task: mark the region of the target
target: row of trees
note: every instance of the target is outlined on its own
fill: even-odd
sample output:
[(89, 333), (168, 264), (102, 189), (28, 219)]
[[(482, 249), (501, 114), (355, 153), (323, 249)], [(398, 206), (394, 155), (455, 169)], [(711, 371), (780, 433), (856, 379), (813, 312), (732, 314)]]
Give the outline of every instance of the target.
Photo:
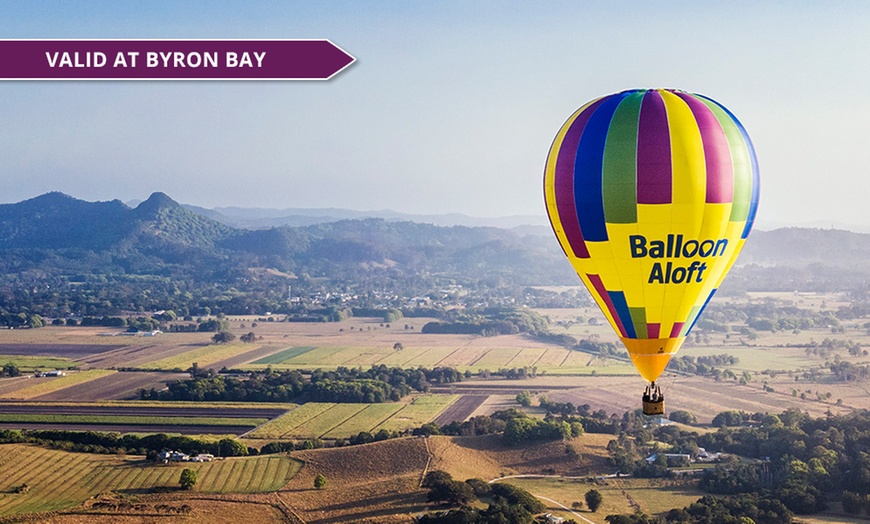
[(462, 380), (463, 375), (453, 368), (416, 369), (390, 368), (381, 364), (368, 369), (340, 367), (333, 371), (316, 370), (309, 375), (296, 370), (274, 371), (269, 368), (262, 372), (253, 372), (238, 376), (202, 374), (192, 367), (192, 379), (169, 383), (166, 390), (140, 390), (140, 398), (145, 400), (220, 401), (287, 402), (291, 401), (350, 402), (379, 403), (399, 400), (412, 391), (427, 392), (431, 384), (453, 383)]

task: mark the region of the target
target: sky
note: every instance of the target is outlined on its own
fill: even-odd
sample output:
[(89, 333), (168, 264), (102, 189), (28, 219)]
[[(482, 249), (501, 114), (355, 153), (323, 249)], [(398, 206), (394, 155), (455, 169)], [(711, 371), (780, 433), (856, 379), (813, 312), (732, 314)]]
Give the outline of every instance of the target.
[(0, 202), (12, 203), (55, 190), (86, 200), (136, 200), (160, 190), (180, 202), (206, 207), (389, 209), (412, 214), (462, 213), (470, 216), (546, 215), (542, 193), (543, 167), (551, 141), (569, 115), (590, 99), (631, 88), (666, 87), (704, 94), (726, 105), (745, 125), (757, 150), (762, 182), (757, 228), (770, 229), (790, 224), (870, 230), (870, 169), (866, 160), (870, 146), (870, 3), (829, 1), (709, 2), (681, 1), (445, 2), (212, 1), (208, 2), (110, 1), (0, 2), (0, 38), (158, 38), (201, 39), (328, 38), (358, 60), (332, 80), (292, 82), (0, 82)]

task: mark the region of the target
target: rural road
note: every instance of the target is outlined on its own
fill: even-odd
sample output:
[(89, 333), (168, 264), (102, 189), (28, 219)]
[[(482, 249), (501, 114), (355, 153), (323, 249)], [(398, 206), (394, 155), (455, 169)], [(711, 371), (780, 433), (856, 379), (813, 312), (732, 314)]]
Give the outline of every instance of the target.
[(557, 505), (573, 515), (590, 524), (597, 524), (582, 515), (575, 512), (566, 506), (554, 500), (538, 495), (534, 495), (535, 497), (549, 502)]
[[(488, 483), (492, 483), (502, 480), (514, 478), (549, 478), (572, 479), (586, 479), (590, 476), (574, 476), (552, 475), (522, 474), (516, 475), (505, 476), (489, 480)], [(556, 505), (589, 524), (597, 524), (584, 516), (576, 512), (559, 502), (549, 498), (534, 494), (533, 495), (537, 498), (547, 501)], [(606, 475), (595, 477), (598, 478), (618, 478), (618, 475)]]

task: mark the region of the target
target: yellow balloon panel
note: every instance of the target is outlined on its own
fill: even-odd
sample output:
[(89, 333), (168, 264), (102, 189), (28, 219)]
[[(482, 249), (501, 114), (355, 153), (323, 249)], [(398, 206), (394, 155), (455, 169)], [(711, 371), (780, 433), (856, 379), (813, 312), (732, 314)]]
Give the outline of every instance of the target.
[(545, 171), (544, 194), (554, 231), (572, 265), (625, 345), (639, 371), (648, 380), (655, 380), (679, 348), (734, 261), (751, 228), (757, 207), (758, 172), (753, 149), (744, 129), (726, 108), (705, 97), (674, 90), (632, 90), (595, 100), (577, 111), (561, 128), (551, 148)]

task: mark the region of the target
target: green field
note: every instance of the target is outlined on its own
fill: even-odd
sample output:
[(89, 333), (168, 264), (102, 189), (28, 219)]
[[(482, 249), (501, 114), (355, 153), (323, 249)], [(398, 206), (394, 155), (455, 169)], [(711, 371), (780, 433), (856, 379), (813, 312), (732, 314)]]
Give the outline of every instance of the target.
[(0, 355), (0, 366), (4, 365), (8, 363), (15, 365), (23, 373), (28, 373), (36, 370), (55, 369), (67, 369), (78, 364), (70, 359), (54, 357), (12, 355)]
[(427, 395), (416, 398), (412, 403), (406, 405), (391, 417), (374, 428), (375, 431), (382, 429), (393, 431), (401, 431), (408, 428), (417, 428), (435, 419), (444, 410), (458, 400), (459, 395)]
[(377, 426), (391, 417), (397, 412), (404, 407), (401, 403), (386, 403), (384, 404), (370, 404), (340, 425), (336, 427), (331, 431), (323, 435), (324, 438), (342, 438), (351, 435), (355, 435), (361, 432), (370, 432)]
[(164, 416), (133, 416), (111, 415), (82, 415), (48, 414), (0, 413), (0, 422), (7, 423), (34, 423), (57, 424), (90, 424), (113, 425), (178, 425), (245, 426), (256, 427), (269, 421), (265, 418), (238, 418), (204, 417)]
[(55, 378), (33, 378), (34, 384), (32, 385), (0, 396), (0, 398), (29, 399), (56, 391), (71, 386), (82, 383), (115, 373), (117, 371), (109, 370), (90, 370), (81, 372), (71, 373), (66, 376)]
[(409, 402), (374, 404), (361, 404), (307, 403), (258, 427), (245, 435), (246, 438), (259, 439), (270, 439), (345, 438), (356, 435), (361, 432), (375, 432), (381, 429), (393, 431), (402, 431), (418, 427), (431, 421), (439, 414), (458, 399), (459, 395), (422, 395)]
[(293, 410), (285, 414), (270, 421), (244, 436), (251, 438), (276, 439), (280, 438), (308, 420), (333, 407), (336, 404), (330, 403), (316, 403), (312, 402), (304, 404)]
[(347, 421), (352, 417), (369, 406), (368, 404), (336, 404), (330, 408), (307, 420), (298, 426), (289, 431), (285, 436), (293, 438), (318, 438), (333, 430), (337, 430), (338, 427)]
[[(126, 492), (162, 487), (177, 487), (182, 468), (196, 469), (198, 480), (196, 491), (208, 493), (250, 493), (274, 491), (283, 486), (301, 467), (301, 463), (283, 455), (233, 458), (206, 463), (191, 463), (160, 465), (145, 462), (139, 457), (134, 458), (66, 452), (27, 445), (2, 445), (0, 449), (0, 467), (4, 467), (5, 474), (0, 479), (0, 514), (4, 515), (57, 510), (77, 505), (94, 495), (108, 491)], [(14, 488), (26, 483), (30, 489), (25, 493), (13, 493)]]
[(274, 354), (252, 362), (252, 364), (277, 364), (298, 356), (315, 349), (315, 346), (302, 346), (298, 347), (294, 347), (286, 349)]

